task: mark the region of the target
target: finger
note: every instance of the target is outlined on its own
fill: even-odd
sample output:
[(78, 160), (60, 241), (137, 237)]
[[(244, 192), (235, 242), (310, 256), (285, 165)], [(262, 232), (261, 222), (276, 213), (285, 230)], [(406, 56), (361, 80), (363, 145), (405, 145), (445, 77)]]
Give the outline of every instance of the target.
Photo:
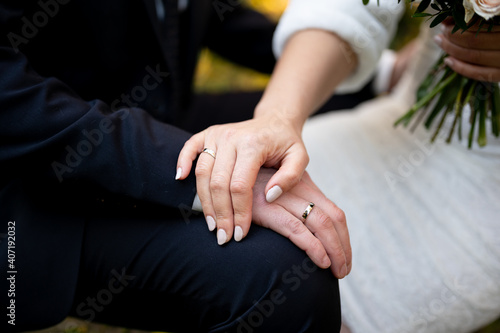
[(215, 213), (213, 207), (212, 198), (210, 190), (210, 178), (215, 161), (213, 157), (206, 153), (201, 153), (198, 158), (196, 167), (195, 172), (196, 177), (197, 193), (200, 200), (208, 227), (210, 231), (214, 231), (216, 226), (215, 217)]
[(452, 57), (447, 57), (444, 61), (447, 66), (448, 66), (456, 72), (466, 77), (480, 81), (491, 82), (500, 82), (500, 68), (484, 67), (466, 63)]
[(453, 43), (443, 35), (437, 35), (434, 39), (439, 46), (449, 55), (459, 60), (472, 64), (484, 66), (495, 67), (500, 67), (500, 51), (482, 50), (465, 48)]
[(190, 171), (192, 167), (192, 163), (202, 151), (205, 139), (205, 131), (204, 131), (192, 136), (184, 145), (178, 157), (176, 173), (175, 179), (180, 180), (184, 179), (188, 176)]
[(263, 210), (254, 208), (253, 212), (254, 222), (260, 225), (271, 229), (289, 239), (298, 247), (304, 251), (318, 267), (325, 269), (331, 266), (331, 262), (322, 243), (310, 231), (303, 223), (303, 222), (279, 205), (275, 204), (266, 204), (265, 214), (261, 214)]
[(332, 264), (331, 269), (334, 275), (339, 279), (344, 278), (347, 274), (347, 261), (345, 252), (341, 241), (334, 225), (334, 221), (323, 211), (319, 205), (314, 205), (308, 216), (304, 219), (303, 215), (310, 203), (310, 202), (294, 195), (292, 195), (285, 198), (276, 200), (276, 204), (281, 205), (304, 223), (304, 224), (310, 231), (322, 244)]
[(297, 185), (301, 178), (303, 173), (309, 162), (309, 158), (303, 145), (298, 144), (291, 147), (282, 161), (279, 169), (271, 178), (267, 184), (265, 190), (267, 202), (272, 202), (281, 196), (282, 193), (286, 192)]
[(255, 160), (255, 155), (243, 154), (237, 152), (237, 157), (233, 173), (231, 177), (231, 182), (230, 187), (232, 204), (234, 216), (234, 238), (236, 241), (240, 241), (247, 235), (250, 228), (252, 217), (253, 191), (253, 187), (256, 181), (257, 176), (261, 166), (259, 162)]
[(313, 191), (308, 191), (299, 193), (305, 200), (315, 200), (314, 203), (322, 209), (332, 220), (342, 245), (346, 257), (347, 273), (348, 275), (352, 268), (352, 249), (350, 243), (350, 239), (345, 214), (335, 203), (328, 199), (314, 183), (306, 171), (303, 176), (303, 181), (310, 186)]
[(500, 37), (498, 32), (479, 32), (479, 33), (472, 31), (460, 32), (452, 33), (452, 28), (448, 27), (443, 30), (443, 34), (450, 42), (462, 47), (470, 49), (491, 50), (498, 50), (500, 47), (498, 41)]
[(215, 216), (215, 220), (217, 224), (217, 236), (218, 244), (223, 245), (232, 238), (234, 227), (234, 214), (232, 204), (230, 189), (230, 183), (236, 159), (236, 153), (234, 149), (235, 148), (219, 146), (216, 157), (210, 180), (210, 190)]

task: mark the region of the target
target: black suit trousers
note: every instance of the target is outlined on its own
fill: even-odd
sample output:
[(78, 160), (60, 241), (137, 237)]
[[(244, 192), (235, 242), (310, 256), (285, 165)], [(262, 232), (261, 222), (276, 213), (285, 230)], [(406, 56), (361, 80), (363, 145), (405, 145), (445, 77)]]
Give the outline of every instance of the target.
[(330, 271), (317, 268), (305, 254), (288, 240), (272, 231), (253, 225), (247, 238), (239, 243), (232, 241), (222, 247), (217, 244), (215, 234), (210, 232), (202, 216), (188, 213), (182, 217), (169, 218), (169, 212), (159, 209), (154, 214), (126, 213), (113, 214), (109, 212), (85, 221), (85, 227), (79, 277), (71, 315), (87, 320), (147, 330), (179, 332), (333, 332), (339, 329), (340, 319), (340, 308), (337, 282)]

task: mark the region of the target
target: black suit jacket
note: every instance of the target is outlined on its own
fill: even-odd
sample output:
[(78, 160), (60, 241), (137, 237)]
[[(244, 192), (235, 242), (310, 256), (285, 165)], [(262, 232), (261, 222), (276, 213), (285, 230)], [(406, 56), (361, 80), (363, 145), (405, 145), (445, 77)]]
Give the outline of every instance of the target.
[(194, 175), (182, 182), (174, 181), (177, 156), (184, 143), (192, 135), (175, 126), (182, 122), (183, 112), (189, 102), (193, 75), (200, 47), (207, 46), (229, 59), (262, 71), (270, 72), (274, 64), (271, 48), (271, 41), (274, 25), (258, 14), (242, 7), (228, 4), (232, 10), (216, 12), (213, 0), (190, 0), (188, 9), (182, 14), (177, 13), (175, 0), (165, 0), (165, 20), (159, 20), (153, 0), (0, 0), (0, 230), (2, 307), (8, 305), (6, 271), (8, 221), (16, 221), (15, 268), (17, 272), (15, 293), (16, 307), (16, 326), (6, 326), (8, 331), (30, 330), (54, 324), (66, 316), (71, 306), (79, 268), (78, 263), (85, 220), (96, 206), (104, 205), (112, 214), (127, 211), (131, 207), (153, 204), (169, 209), (171, 216), (178, 216), (191, 206), (195, 193)]

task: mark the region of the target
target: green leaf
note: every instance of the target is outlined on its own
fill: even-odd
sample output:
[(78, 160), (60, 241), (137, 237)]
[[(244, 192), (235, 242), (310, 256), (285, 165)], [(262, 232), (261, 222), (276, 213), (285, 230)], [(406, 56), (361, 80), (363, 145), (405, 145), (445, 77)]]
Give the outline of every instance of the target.
[(432, 28), (443, 22), (445, 19), (449, 17), (449, 13), (447, 12), (443, 12), (439, 14), (438, 14), (431, 23), (430, 26), (430, 28)]
[(484, 147), (487, 143), (486, 130), (486, 121), (487, 105), (487, 101), (485, 98), (481, 98), (480, 100), (479, 117), (479, 131), (478, 135), (477, 142), (480, 147)]
[(476, 100), (475, 98), (473, 103), (471, 103), (471, 126), (469, 131), (468, 140), (468, 149), (471, 149), (472, 147), (473, 137), (475, 129), (477, 114), (479, 113), (476, 111), (479, 107), (476, 102)]
[(467, 25), (465, 21), (465, 12), (461, 6), (454, 6), (452, 10), (452, 15), (456, 25), (460, 27), (460, 29), (465, 30), (467, 30)]
[(419, 5), (416, 11), (416, 13), (421, 13), (425, 11), (429, 6), (431, 4), (431, 0), (422, 0)]
[(462, 77), (461, 82), (461, 86), (455, 100), (455, 104), (454, 107), (455, 111), (455, 115), (452, 126), (448, 134), (448, 136), (446, 140), (447, 143), (450, 143), (457, 124), (459, 119), (461, 118), (461, 114), (463, 109), (463, 103), (462, 105), (463, 97), (462, 99), (464, 89), (467, 82), (467, 79), (464, 77)]
[(500, 89), (497, 82), (492, 84), (493, 92), (491, 96), (491, 105), (492, 111), (491, 109), (492, 117), (492, 128), (493, 134), (497, 137), (499, 137), (500, 133)]
[[(415, 103), (410, 110), (394, 122), (394, 126), (398, 126), (401, 122), (406, 126), (408, 125), (413, 115), (419, 110), (425, 107), (440, 93), (457, 77), (457, 73), (453, 72), (452, 74), (445, 78), (441, 79), (434, 89), (430, 93), (426, 95)], [(451, 72), (448, 67), (445, 71)]]
[(425, 13), (425, 12), (423, 13), (416, 13), (411, 16), (414, 18), (428, 17), (432, 17), (433, 15), (429, 13)]
[(448, 105), (448, 106), (443, 113), (437, 128), (436, 129), (431, 139), (432, 144), (433, 143), (437, 137), (448, 114), (453, 108), (453, 106), (452, 105)]
[(441, 8), (435, 3), (431, 3), (431, 8), (439, 12), (441, 11)]
[[(467, 91), (465, 99), (463, 101), (462, 105), (464, 106), (468, 104), (469, 104), (471, 98), (476, 88), (478, 81), (472, 80), (469, 79), (465, 89), (465, 91)], [(460, 142), (462, 139), (462, 121), (460, 118), (459, 128), (459, 132), (458, 133)]]
[(425, 123), (426, 128), (430, 128), (435, 118), (442, 110), (450, 105), (454, 106), (455, 99), (458, 93), (461, 88), (461, 77), (457, 73), (453, 72), (450, 76), (452, 79), (448, 85), (444, 88), (440, 97), (434, 108), (429, 115)]
[(493, 23), (495, 22), (490, 22), (489, 25), (488, 29), (488, 33), (491, 33), (495, 24)]
[(369, 3), (369, 0), (363, 0), (363, 4), (366, 5)]

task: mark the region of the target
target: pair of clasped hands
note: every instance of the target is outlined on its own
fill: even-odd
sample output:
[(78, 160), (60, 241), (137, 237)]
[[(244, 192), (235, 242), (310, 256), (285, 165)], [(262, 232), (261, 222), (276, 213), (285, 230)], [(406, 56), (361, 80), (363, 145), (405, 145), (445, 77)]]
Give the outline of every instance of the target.
[[(322, 91), (322, 86), (337, 85), (338, 81), (329, 82), (325, 75), (339, 75), (346, 64), (336, 64), (321, 59), (322, 45), (326, 45), (326, 35), (323, 31), (318, 40), (312, 35), (291, 40), (301, 48), (288, 47), (279, 62), (263, 98), (257, 107), (253, 119), (238, 123), (213, 126), (195, 135), (187, 141), (179, 156), (176, 178), (181, 180), (187, 177), (194, 160), (198, 158), (196, 169), (197, 192), (210, 231), (217, 229), (217, 239), (220, 246), (233, 238), (240, 242), (248, 233), (252, 222), (275, 231), (291, 240), (295, 245), (304, 250), (317, 266), (330, 269), (337, 278), (344, 278), (352, 269), (352, 256), (345, 214), (319, 190), (305, 170), (308, 163), (308, 156), (301, 137), (301, 131), (308, 114), (293, 118), (286, 108), (272, 107), (281, 104), (268, 101), (286, 97), (288, 87), (291, 92), (305, 90), (304, 94), (297, 98), (323, 100), (334, 88)], [(446, 64), (458, 73), (473, 79), (492, 82), (500, 82), (500, 29), (495, 27), (492, 32), (479, 32), (473, 27), (468, 32), (451, 34), (451, 21), (442, 25), (442, 32), (434, 39), (448, 55)], [(317, 56), (314, 64), (304, 61), (309, 55), (299, 53), (309, 48)], [(321, 82), (315, 86), (313, 81), (289, 77), (294, 72), (299, 74), (312, 73), (308, 79)], [(311, 202), (315, 204), (307, 218), (302, 217)], [(317, 68), (306, 68), (305, 72), (301, 73), (301, 64), (308, 64)], [(204, 148), (208, 148), (215, 153), (215, 157), (208, 153), (202, 153)], [(339, 38), (332, 34), (336, 38), (330, 43), (343, 43)], [(336, 59), (330, 55), (325, 54), (325, 59)], [(316, 43), (303, 48), (305, 43)]]

